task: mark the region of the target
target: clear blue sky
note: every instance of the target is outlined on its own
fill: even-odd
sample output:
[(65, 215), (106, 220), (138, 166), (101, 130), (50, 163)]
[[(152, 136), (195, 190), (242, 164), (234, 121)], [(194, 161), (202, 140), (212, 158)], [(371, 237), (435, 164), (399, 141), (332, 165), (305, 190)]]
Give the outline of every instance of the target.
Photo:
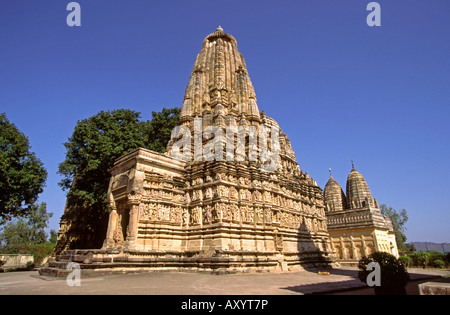
[(381, 27), (369, 27), (366, 23), (368, 0), (246, 1), (195, 1), (81, 0), (81, 27), (69, 27), (66, 23), (68, 0), (0, 0), (0, 110), (29, 137), (32, 149), (43, 162), (49, 174), (45, 191), (40, 197), (54, 214), (50, 227), (57, 230), (65, 202), (65, 194), (58, 186), (57, 165), (65, 159), (64, 143), (71, 134), (77, 121), (91, 116), (102, 110), (126, 108), (141, 112), (143, 120), (151, 119), (151, 111), (158, 111), (165, 107), (181, 106), (184, 93), (195, 59), (205, 37), (220, 25), (237, 39), (239, 51), (244, 55), (257, 96), (259, 109), (275, 119), (290, 139), (302, 169), (310, 174), (323, 188), (329, 176), (328, 168), (332, 168), (333, 176), (344, 189), (352, 158), (357, 169), (365, 176), (374, 198), (397, 209), (406, 208), (409, 215), (407, 230), (408, 241), (450, 242), (450, 200), (450, 0), (401, 0), (378, 1), (381, 6)]

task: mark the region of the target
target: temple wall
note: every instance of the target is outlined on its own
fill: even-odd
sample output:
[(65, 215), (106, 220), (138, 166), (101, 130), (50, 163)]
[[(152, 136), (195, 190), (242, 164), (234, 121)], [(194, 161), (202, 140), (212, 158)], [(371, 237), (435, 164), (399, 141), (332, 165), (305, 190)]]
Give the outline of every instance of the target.
[(361, 228), (333, 230), (329, 231), (332, 246), (337, 260), (354, 261), (356, 262), (363, 257), (371, 254), (377, 251), (386, 252), (395, 256), (398, 257), (398, 252), (395, 240), (395, 235), (394, 235), (388, 231), (369, 227), (370, 228)]
[(260, 253), (255, 255), (268, 255), (273, 258), (278, 255), (287, 255), (290, 264), (298, 264), (302, 255), (308, 253), (308, 259), (320, 259), (323, 252), (331, 252), (321, 191), (317, 189), (307, 177), (292, 179), (279, 180), (275, 174), (261, 174), (255, 167), (253, 171), (235, 169), (243, 166), (232, 166), (224, 162), (217, 162), (206, 167), (203, 163), (184, 163), (145, 149), (141, 149), (133, 152), (117, 161), (112, 173), (109, 195), (111, 210), (109, 226), (103, 248), (120, 248), (141, 253), (166, 252), (183, 256), (192, 253), (199, 255), (213, 255), (217, 252), (234, 257), (251, 253)]

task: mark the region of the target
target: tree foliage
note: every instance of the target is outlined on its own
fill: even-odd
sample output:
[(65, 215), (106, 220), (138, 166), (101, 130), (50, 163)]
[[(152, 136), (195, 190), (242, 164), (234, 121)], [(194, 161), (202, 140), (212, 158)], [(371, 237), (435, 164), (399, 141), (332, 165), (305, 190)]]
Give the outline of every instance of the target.
[(106, 189), (109, 178), (109, 169), (113, 166), (114, 160), (123, 154), (127, 153), (143, 144), (144, 125), (139, 122), (139, 113), (128, 110), (116, 110), (111, 112), (102, 111), (91, 117), (78, 122), (71, 137), (64, 145), (67, 149), (66, 158), (59, 166), (59, 173), (65, 178), (58, 184), (65, 190), (70, 189), (68, 196), (68, 203), (94, 207), (103, 207), (106, 197)]
[(67, 206), (75, 205), (90, 208), (89, 215), (93, 217), (86, 222), (94, 222), (102, 217), (106, 211), (107, 190), (110, 176), (109, 169), (113, 166), (116, 159), (140, 147), (147, 148), (160, 152), (164, 151), (172, 130), (178, 124), (179, 108), (169, 109), (164, 109), (160, 112), (153, 112), (151, 121), (140, 121), (140, 113), (130, 110), (122, 109), (110, 111), (102, 111), (91, 117), (78, 122), (72, 135), (64, 145), (67, 149), (66, 158), (59, 166), (59, 172), (63, 177), (59, 184), (64, 190), (68, 190)]
[(405, 225), (409, 218), (405, 209), (398, 211), (397, 210), (382, 204), (380, 208), (382, 215), (389, 217), (392, 223), (395, 233), (397, 244), (398, 250), (404, 251), (408, 249), (405, 243), (407, 239), (405, 233), (406, 229)]
[(179, 117), (181, 109), (177, 107), (169, 109), (163, 108), (161, 112), (152, 112), (152, 120), (146, 123), (147, 127), (145, 133), (145, 143), (144, 147), (154, 151), (162, 153), (165, 151), (167, 143), (169, 142), (173, 128), (177, 126), (179, 122)]
[(404, 294), (406, 293), (404, 289), (406, 285), (410, 280), (410, 277), (404, 264), (394, 256), (388, 253), (382, 252), (375, 252), (367, 257), (363, 257), (358, 264), (359, 271), (358, 272), (358, 277), (361, 282), (367, 283), (368, 277), (372, 272), (370, 268), (367, 268), (370, 263), (377, 263), (380, 269), (380, 287), (374, 286), (376, 294)]
[(6, 246), (17, 245), (35, 245), (45, 243), (47, 240), (47, 234), (44, 230), (48, 227), (48, 223), (53, 214), (47, 212), (46, 204), (44, 202), (38, 205), (33, 205), (26, 218), (22, 217), (16, 219), (6, 224), (0, 237), (1, 242)]
[(13, 124), (9, 121), (4, 113), (0, 115), (0, 225), (14, 217), (21, 216), (26, 216), (31, 210), (39, 195), (43, 190), (47, 176), (47, 173), (42, 163), (30, 149), (28, 138)]

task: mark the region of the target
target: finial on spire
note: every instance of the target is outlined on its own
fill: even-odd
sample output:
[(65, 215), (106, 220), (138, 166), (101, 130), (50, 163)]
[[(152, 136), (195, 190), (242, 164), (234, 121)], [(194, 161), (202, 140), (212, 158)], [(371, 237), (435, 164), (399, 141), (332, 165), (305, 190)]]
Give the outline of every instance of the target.
[(331, 168), (329, 168), (330, 177), (332, 177), (332, 175)]
[(352, 170), (354, 170), (355, 169), (353, 160), (351, 160), (352, 166)]
[(224, 32), (223, 28), (219, 25), (217, 29), (216, 28), (216, 32)]

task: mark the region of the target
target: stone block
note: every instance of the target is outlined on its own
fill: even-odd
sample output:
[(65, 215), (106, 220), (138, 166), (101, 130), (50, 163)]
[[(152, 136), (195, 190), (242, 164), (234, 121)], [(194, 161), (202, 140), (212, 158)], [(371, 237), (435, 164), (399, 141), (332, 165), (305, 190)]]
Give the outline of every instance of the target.
[(425, 283), (419, 284), (419, 289), (420, 295), (450, 295), (450, 283), (432, 282), (427, 282)]

